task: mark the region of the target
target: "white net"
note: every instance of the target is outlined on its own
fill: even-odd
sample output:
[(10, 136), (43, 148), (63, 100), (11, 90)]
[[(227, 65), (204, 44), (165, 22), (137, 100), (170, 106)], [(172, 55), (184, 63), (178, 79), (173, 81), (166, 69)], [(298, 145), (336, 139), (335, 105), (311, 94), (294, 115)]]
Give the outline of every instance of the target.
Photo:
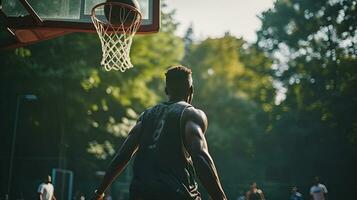
[[(127, 69), (132, 68), (133, 66), (130, 59), (130, 51), (133, 37), (137, 31), (141, 24), (142, 16), (139, 10), (133, 7), (126, 4), (120, 3), (108, 2), (106, 3), (99, 4), (93, 8), (92, 13), (92, 20), (99, 36), (101, 42), (102, 52), (102, 57), (101, 64), (107, 71), (114, 70), (119, 70), (123, 72)], [(97, 13), (103, 12), (104, 10), (105, 16), (100, 17)]]

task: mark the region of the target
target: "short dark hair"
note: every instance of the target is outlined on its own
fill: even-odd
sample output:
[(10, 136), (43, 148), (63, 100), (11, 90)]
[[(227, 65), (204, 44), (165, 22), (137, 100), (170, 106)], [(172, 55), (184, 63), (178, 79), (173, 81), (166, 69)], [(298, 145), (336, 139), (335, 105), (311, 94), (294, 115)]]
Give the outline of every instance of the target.
[(193, 83), (192, 78), (192, 73), (191, 69), (181, 65), (175, 65), (177, 66), (173, 66), (169, 67), (169, 68), (165, 74), (166, 78), (166, 86), (169, 92), (173, 94), (178, 96), (185, 95), (184, 92), (188, 90), (187, 89), (191, 87)]

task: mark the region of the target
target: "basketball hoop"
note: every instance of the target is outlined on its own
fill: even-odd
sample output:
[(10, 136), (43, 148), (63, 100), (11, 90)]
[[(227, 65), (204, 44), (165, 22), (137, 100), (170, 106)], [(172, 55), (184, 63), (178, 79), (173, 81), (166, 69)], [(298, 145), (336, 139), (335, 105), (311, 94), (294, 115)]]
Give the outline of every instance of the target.
[[(101, 42), (102, 52), (102, 57), (101, 64), (107, 71), (114, 70), (119, 70), (123, 72), (127, 69), (132, 68), (133, 66), (130, 59), (130, 50), (132, 43), (133, 37), (139, 28), (141, 24), (142, 20), (142, 16), (138, 8), (127, 4), (116, 2), (107, 2), (101, 3), (93, 7), (91, 15), (91, 18), (95, 27)], [(100, 16), (104, 11), (105, 15)]]

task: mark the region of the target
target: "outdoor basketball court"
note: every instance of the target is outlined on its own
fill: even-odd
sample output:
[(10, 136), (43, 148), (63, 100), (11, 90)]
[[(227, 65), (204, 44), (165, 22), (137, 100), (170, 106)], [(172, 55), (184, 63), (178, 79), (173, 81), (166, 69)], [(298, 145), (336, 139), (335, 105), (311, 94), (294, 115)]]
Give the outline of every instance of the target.
[[(109, 175), (107, 166), (132, 132), (134, 126), (147, 119), (146, 111), (157, 104), (186, 102), (190, 104), (177, 115), (174, 127), (165, 122), (168, 111), (163, 109), (155, 120), (149, 123), (153, 128), (154, 143), (147, 142), (147, 149), (156, 150), (156, 143), (164, 127), (178, 136), (179, 142), (167, 140), (163, 153), (170, 152), (168, 162), (176, 168), (177, 155), (187, 155), (190, 171), (180, 167), (182, 180), (189, 182), (188, 187), (201, 192), (203, 200), (211, 196), (202, 180), (196, 182), (195, 156), (188, 155), (183, 130), (191, 135), (181, 123), (185, 109), (191, 105), (204, 111), (209, 122), (201, 123), (208, 132), (201, 139), (207, 142), (213, 159), (217, 164), (217, 172), (222, 181), (222, 188), (229, 199), (249, 199), (247, 193), (261, 190), (260, 196), (253, 199), (285, 200), (300, 194), (304, 199), (313, 198), (319, 183), (317, 176), (326, 187), (319, 194), (330, 199), (355, 199), (357, 187), (353, 179), (343, 178), (356, 176), (357, 148), (357, 94), (354, 89), (357, 84), (357, 0), (227, 0), (223, 1), (207, 0), (0, 0), (0, 134), (0, 200), (35, 199), (44, 193), (37, 189), (44, 183), (53, 183), (57, 200), (86, 199), (94, 195), (99, 198), (112, 195), (114, 200), (127, 199), (132, 192), (129, 188), (138, 176), (136, 163), (140, 163), (144, 175), (149, 174), (147, 169), (161, 162), (141, 155), (153, 164), (132, 161), (108, 190), (98, 184)], [(168, 67), (175, 66), (188, 77), (189, 96), (170, 94)], [(139, 179), (161, 182), (176, 182), (176, 176), (160, 176), (154, 173), (149, 177)], [(149, 187), (148, 191), (161, 194), (163, 186), (149, 182), (137, 187), (150, 186), (160, 188), (156, 191)], [(180, 147), (180, 151), (167, 151), (170, 147)], [(170, 171), (166, 166), (152, 171)], [(186, 191), (171, 187), (172, 192)], [(145, 149), (136, 144), (135, 151)], [(137, 158), (139, 154), (131, 154), (128, 158)], [(172, 82), (172, 86), (180, 86), (179, 82)], [(53, 180), (43, 180), (44, 176)], [(218, 175), (212, 180), (218, 181)]]

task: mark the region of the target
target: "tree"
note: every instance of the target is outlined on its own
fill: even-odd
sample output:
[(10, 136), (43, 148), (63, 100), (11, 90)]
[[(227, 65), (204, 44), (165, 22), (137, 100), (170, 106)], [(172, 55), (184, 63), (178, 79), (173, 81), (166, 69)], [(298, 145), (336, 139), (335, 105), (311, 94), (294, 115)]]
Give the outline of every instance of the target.
[[(330, 1), (320, 0), (316, 1), (302, 0), (280, 0), (275, 3), (274, 7), (261, 15), (262, 27), (258, 34), (258, 45), (272, 56), (276, 58), (274, 79), (287, 90), (285, 94), (286, 98), (280, 105), (274, 108), (272, 126), (271, 145), (284, 144), (275, 149), (273, 155), (285, 158), (279, 164), (275, 163), (271, 171), (283, 171), (287, 173), (279, 178), (286, 181), (308, 182), (316, 173), (322, 176), (331, 184), (338, 184), (341, 180), (342, 174), (337, 175), (337, 171), (352, 170), (350, 162), (356, 162), (356, 153), (355, 139), (357, 134), (356, 129), (357, 120), (354, 116), (357, 110), (357, 100), (353, 87), (357, 83), (356, 58), (356, 29), (356, 1), (346, 0)], [(330, 195), (336, 198), (350, 198), (347, 194), (337, 192)], [(341, 161), (342, 155), (351, 161)], [(336, 169), (335, 162), (341, 162)], [(348, 172), (345, 176), (355, 176)], [(339, 188), (344, 186), (335, 185)]]
[(194, 40), (193, 35), (194, 37), (193, 33), (194, 34), (193, 24), (190, 24), (190, 25), (187, 29), (185, 34), (183, 38), (185, 46), (185, 56), (189, 56)]

